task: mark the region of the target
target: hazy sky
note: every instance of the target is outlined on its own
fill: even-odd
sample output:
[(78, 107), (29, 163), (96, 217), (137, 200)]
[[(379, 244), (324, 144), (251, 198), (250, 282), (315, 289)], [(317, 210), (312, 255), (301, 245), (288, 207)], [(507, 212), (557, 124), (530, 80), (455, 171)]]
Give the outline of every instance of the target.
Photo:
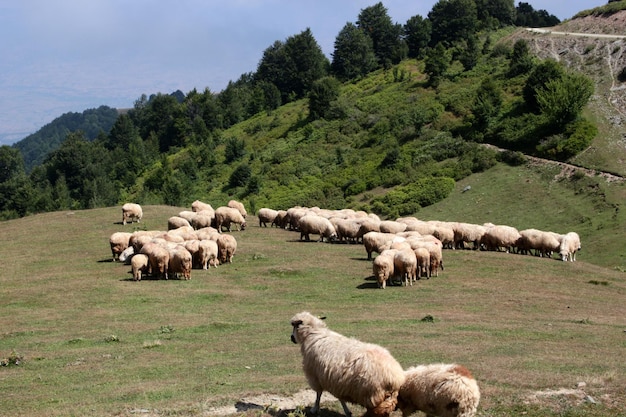
[[(277, 40), (284, 40), (309, 28), (323, 51), (330, 59), (336, 36), (347, 22), (356, 22), (361, 9), (377, 4), (377, 0), (40, 0), (0, 0), (0, 145), (14, 143), (66, 112), (78, 112), (103, 105), (118, 108), (129, 108), (142, 94), (169, 93), (179, 89), (185, 93), (193, 89), (219, 91), (242, 74), (255, 71), (264, 50)], [(536, 10), (544, 9), (564, 21), (580, 11), (606, 4), (608, 0), (526, 0)], [(426, 16), (437, 0), (382, 0), (392, 21), (403, 24), (414, 15)]]

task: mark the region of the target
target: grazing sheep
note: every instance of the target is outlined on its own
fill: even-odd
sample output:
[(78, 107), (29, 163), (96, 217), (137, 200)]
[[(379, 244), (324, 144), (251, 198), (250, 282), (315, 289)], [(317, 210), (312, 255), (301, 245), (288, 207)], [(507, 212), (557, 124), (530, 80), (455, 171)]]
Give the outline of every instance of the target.
[(131, 203), (127, 203), (122, 206), (122, 222), (124, 226), (128, 222), (132, 223), (135, 219), (139, 223), (142, 218), (143, 214), (141, 206), (139, 204)]
[(259, 227), (263, 227), (261, 226), (267, 227), (267, 223), (273, 224), (275, 219), (278, 214), (278, 212), (279, 211), (268, 208), (260, 208), (257, 214), (259, 221)]
[(517, 245), (517, 243), (521, 236), (518, 230), (514, 227), (503, 225), (492, 225), (487, 227), (484, 234), (481, 239), (481, 243), (487, 250), (500, 251), (502, 247), (507, 253), (511, 252), (512, 248)]
[(394, 275), (394, 256), (397, 251), (394, 249), (385, 250), (376, 257), (373, 262), (373, 274), (377, 281), (379, 288), (385, 289), (387, 281)]
[(377, 232), (374, 231), (366, 233), (363, 237), (363, 242), (365, 249), (367, 253), (367, 259), (370, 260), (372, 259), (372, 252), (382, 253), (382, 250), (389, 249), (394, 241), (402, 241), (404, 238), (399, 237), (394, 234)]
[(217, 240), (220, 234), (215, 228), (211, 227), (207, 227), (200, 229), (196, 230), (196, 233), (198, 240)]
[(519, 253), (524, 254), (531, 253), (532, 250), (535, 250), (535, 255), (540, 256), (551, 257), (553, 252), (560, 250), (560, 242), (557, 238), (554, 233), (533, 229), (526, 229), (521, 231), (520, 232), (520, 237), (517, 243), (517, 248)]
[(454, 230), (450, 225), (441, 223), (435, 225), (435, 228), (432, 235), (442, 242), (443, 248), (452, 249), (454, 248)]
[[(363, 242), (363, 239), (366, 234), (370, 232), (380, 232), (380, 222), (382, 221), (368, 218), (364, 218), (362, 222), (357, 233), (357, 241), (360, 240)], [(368, 259), (372, 259), (369, 256)]]
[(424, 247), (419, 247), (413, 250), (417, 261), (417, 265), (416, 278), (419, 279), (423, 276), (424, 277), (429, 278), (431, 274), (430, 271), (430, 254), (429, 250)]
[(193, 211), (184, 210), (178, 213), (178, 217), (181, 217), (185, 219), (190, 223), (188, 224), (192, 224), (194, 218), (197, 214), (197, 213)]
[(196, 216), (191, 220), (191, 225), (195, 230), (200, 229), (207, 227), (211, 227), (215, 222), (215, 210), (202, 210), (197, 212), (196, 211)]
[(354, 219), (346, 219), (336, 217), (329, 219), (334, 226), (337, 233), (337, 240), (342, 242), (344, 241), (350, 243), (356, 243), (357, 239), (357, 235), (361, 224), (358, 220)]
[(237, 248), (237, 242), (235, 238), (231, 235), (225, 234), (221, 234), (218, 238), (216, 242), (218, 247), (218, 258), (220, 263), (223, 264), (227, 262), (232, 263), (233, 258)]
[(316, 393), (315, 406), (310, 410), (313, 415), (319, 412), (321, 395), (326, 390), (340, 400), (346, 416), (350, 417), (351, 413), (345, 402), (359, 404), (367, 409), (365, 416), (372, 416), (388, 417), (395, 409), (399, 390), (405, 379), (404, 373), (400, 365), (389, 352), (383, 347), (346, 337), (329, 329), (323, 321), (307, 312), (301, 312), (292, 317), (290, 322), (293, 328), (291, 339), (293, 343), (300, 344), (301, 353), (303, 358), (303, 370), (310, 386)]
[(200, 267), (201, 265), (200, 258), (199, 254), (200, 240), (196, 239), (192, 240), (187, 240), (182, 244), (186, 250), (190, 251), (189, 252), (192, 256), (193, 263), (193, 267)]
[(387, 221), (381, 221), (379, 225), (379, 228), (380, 232), (385, 233), (394, 233), (394, 234), (403, 232), (407, 229), (407, 225), (404, 223), (393, 221), (385, 220)]
[[(136, 231), (131, 235), (129, 242), (129, 246), (133, 246), (135, 254), (139, 253), (141, 249), (145, 244), (149, 242), (157, 235), (157, 231)], [(158, 233), (162, 233), (159, 230)]]
[(185, 226), (191, 227), (190, 223), (184, 218), (177, 216), (173, 216), (168, 219), (168, 230), (176, 229)]
[(400, 278), (401, 281), (404, 280), (404, 285), (407, 286), (412, 285), (416, 278), (417, 262), (416, 256), (413, 250), (409, 247), (407, 248), (398, 250), (394, 257), (394, 275)]
[(478, 385), (469, 371), (463, 366), (456, 364), (433, 364), (411, 367), (405, 371), (406, 380), (400, 389), (398, 397), (398, 407), (402, 412), (403, 417), (407, 417), (417, 411), (423, 411), (427, 416), (450, 417), (475, 417), (480, 398), (480, 393)]
[(570, 232), (564, 235), (560, 245), (559, 252), (561, 256), (562, 261), (576, 261), (576, 252), (581, 250), (581, 244), (579, 235), (575, 232)]
[(217, 267), (219, 263), (218, 256), (219, 251), (217, 242), (214, 240), (205, 240), (200, 240), (199, 245), (198, 256), (201, 267), (205, 270), (212, 266)]
[(316, 234), (320, 236), (318, 242), (323, 242), (324, 238), (328, 241), (333, 241), (338, 237), (335, 229), (331, 222), (327, 218), (312, 214), (308, 214), (302, 217), (301, 217), (298, 223), (298, 228), (301, 234), (300, 240), (310, 241), (310, 234)]
[(248, 217), (247, 216), (247, 212), (244, 206), (241, 202), (235, 200), (231, 200), (227, 203), (227, 207), (229, 207), (237, 209), (243, 217), (244, 218)]
[(159, 243), (154, 240), (143, 245), (141, 249), (140, 253), (148, 256), (149, 260), (149, 270), (153, 276), (162, 276), (166, 279), (168, 279), (168, 270), (170, 255), (168, 249), (160, 243)]
[(474, 224), (457, 222), (452, 224), (454, 232), (454, 248), (458, 249), (462, 249), (465, 247), (465, 243), (473, 243), (473, 249), (479, 249), (481, 240), (486, 231), (484, 226)]
[(206, 210), (214, 211), (213, 207), (209, 204), (203, 202), (199, 200), (196, 200), (192, 203), (191, 208), (192, 206), (192, 211), (197, 212), (201, 211)]
[(414, 251), (419, 248), (424, 248), (428, 250), (430, 258), (430, 265), (428, 275), (429, 277), (434, 276), (438, 276), (439, 269), (444, 270), (442, 245), (439, 240), (432, 236), (425, 236), (427, 237), (415, 238), (410, 238), (406, 240)]
[(234, 223), (238, 225), (238, 230), (244, 230), (246, 226), (246, 222), (243, 216), (237, 209), (230, 207), (220, 206), (215, 211), (215, 225), (218, 232), (222, 233), (222, 226), (226, 227), (227, 231), (231, 233), (231, 223)]
[(185, 280), (191, 279), (192, 261), (192, 255), (185, 247), (181, 245), (177, 245), (176, 247), (170, 250), (170, 258), (168, 266), (168, 271), (176, 275), (181, 274)]
[(130, 240), (132, 234), (127, 232), (115, 232), (109, 237), (109, 241), (112, 254), (113, 258), (113, 261), (116, 261), (125, 249), (128, 248)]
[(144, 254), (138, 254), (133, 256), (131, 260), (131, 265), (133, 278), (135, 281), (139, 281), (142, 279), (142, 275), (148, 272), (149, 266), (149, 257)]
[(134, 247), (129, 244), (129, 246), (119, 255), (118, 259), (119, 261), (124, 263), (125, 264), (130, 264), (130, 261), (133, 256), (135, 252)]
[(287, 224), (286, 220), (285, 219), (287, 215), (287, 211), (285, 210), (278, 210), (277, 214), (275, 218), (272, 223), (272, 226), (275, 226), (279, 228), (285, 229)]

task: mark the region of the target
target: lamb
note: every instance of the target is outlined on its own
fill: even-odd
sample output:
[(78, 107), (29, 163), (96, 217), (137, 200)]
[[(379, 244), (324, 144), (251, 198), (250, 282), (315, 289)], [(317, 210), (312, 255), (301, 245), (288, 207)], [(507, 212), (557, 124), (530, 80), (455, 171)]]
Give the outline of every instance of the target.
[(293, 328), (291, 339), (293, 343), (300, 344), (301, 353), (303, 358), (303, 370), (310, 386), (316, 393), (315, 406), (310, 410), (313, 415), (319, 413), (321, 396), (324, 391), (328, 391), (340, 401), (347, 417), (352, 416), (346, 402), (358, 404), (368, 409), (364, 416), (374, 416), (387, 417), (395, 410), (399, 390), (405, 379), (404, 372), (399, 364), (386, 348), (346, 337), (329, 329), (323, 321), (308, 312), (301, 312), (292, 317), (290, 322)]
[(231, 200), (227, 203), (227, 207), (229, 207), (237, 209), (243, 217), (244, 218), (248, 217), (247, 216), (247, 212), (244, 206), (241, 202), (235, 200)]
[(261, 226), (267, 227), (267, 223), (273, 224), (273, 223), (275, 219), (278, 214), (278, 212), (279, 211), (268, 208), (262, 208), (258, 210), (257, 216), (259, 220), (259, 227), (263, 227)]
[(191, 279), (192, 261), (192, 255), (183, 245), (178, 245), (169, 251), (170, 255), (170, 258), (168, 266), (168, 271), (176, 275), (181, 274), (185, 280)]
[(416, 255), (410, 247), (406, 249), (401, 249), (397, 251), (394, 257), (394, 275), (400, 277), (401, 281), (404, 280), (404, 286), (413, 285), (414, 280), (416, 279), (417, 261)]
[(367, 233), (363, 237), (363, 243), (367, 252), (368, 260), (372, 260), (372, 252), (382, 253), (382, 250), (389, 249), (394, 241), (400, 241), (404, 239), (404, 238), (399, 237), (394, 234), (377, 232), (372, 231)]
[(131, 259), (131, 265), (133, 278), (135, 281), (139, 281), (142, 279), (142, 275), (148, 272), (149, 266), (149, 259), (148, 255), (142, 254), (135, 254)]
[(398, 407), (402, 412), (403, 417), (407, 417), (416, 411), (423, 411), (428, 416), (451, 417), (475, 417), (480, 399), (480, 390), (474, 378), (466, 368), (457, 364), (431, 364), (412, 367), (405, 371), (406, 380), (400, 389), (398, 397)]
[(131, 224), (135, 219), (139, 223), (142, 218), (143, 214), (141, 206), (139, 204), (131, 203), (127, 203), (122, 206), (122, 222), (125, 226), (130, 220)]
[(385, 289), (387, 281), (394, 275), (394, 256), (397, 251), (393, 249), (385, 250), (376, 257), (373, 262), (373, 274), (377, 281), (379, 288)]
[(127, 232), (115, 232), (109, 237), (109, 241), (112, 254), (113, 258), (113, 261), (116, 261), (125, 249), (128, 248), (130, 240), (132, 234)]
[(200, 240), (199, 245), (198, 254), (199, 262), (202, 267), (202, 269), (207, 270), (211, 266), (217, 267), (219, 263), (218, 259), (218, 255), (219, 251), (217, 242), (213, 240), (205, 240)]
[(233, 258), (237, 248), (237, 242), (235, 238), (231, 235), (225, 234), (221, 234), (216, 242), (218, 247), (218, 258), (220, 263), (232, 263)]
[(230, 233), (231, 231), (231, 223), (237, 224), (240, 231), (245, 229), (246, 225), (246, 221), (242, 215), (237, 209), (230, 207), (223, 207), (218, 207), (215, 211), (215, 222), (216, 228), (221, 234), (222, 230), (222, 226), (225, 226)]
[(570, 232), (564, 235), (560, 245), (559, 252), (561, 256), (562, 261), (576, 261), (576, 252), (581, 250), (581, 244), (579, 235), (575, 232)]
[(310, 241), (310, 234), (316, 234), (320, 236), (318, 242), (323, 242), (324, 238), (328, 241), (334, 240), (338, 237), (335, 229), (331, 222), (326, 218), (313, 214), (308, 214), (300, 218), (298, 225), (301, 235), (299, 240), (305, 239), (306, 241)]

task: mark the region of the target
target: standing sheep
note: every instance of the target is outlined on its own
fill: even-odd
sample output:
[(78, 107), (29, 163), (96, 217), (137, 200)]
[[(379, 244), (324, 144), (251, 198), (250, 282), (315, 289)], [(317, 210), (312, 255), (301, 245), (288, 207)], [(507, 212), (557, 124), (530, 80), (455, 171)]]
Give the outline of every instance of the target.
[(328, 391), (340, 401), (347, 417), (352, 415), (345, 402), (359, 404), (367, 409), (365, 416), (376, 416), (387, 417), (395, 410), (399, 390), (405, 380), (404, 371), (388, 350), (378, 345), (366, 343), (344, 336), (329, 329), (323, 321), (307, 312), (301, 312), (292, 317), (290, 322), (293, 328), (291, 339), (293, 343), (300, 344), (301, 353), (303, 358), (303, 369), (309, 385), (316, 393), (315, 405), (311, 410), (311, 414), (318, 414), (321, 396), (324, 391)]
[(132, 257), (131, 262), (132, 273), (134, 281), (139, 281), (142, 279), (142, 275), (148, 272), (149, 266), (149, 257), (144, 254), (137, 254)]
[(377, 281), (379, 288), (385, 289), (388, 280), (393, 277), (394, 273), (394, 256), (397, 251), (394, 249), (385, 250), (376, 257), (373, 262), (373, 274)]
[(216, 241), (212, 240), (205, 239), (200, 241), (199, 245), (198, 256), (200, 264), (203, 270), (207, 270), (211, 266), (217, 267), (219, 263), (218, 258), (218, 245)]
[(336, 230), (330, 221), (326, 218), (313, 214), (308, 214), (299, 219), (298, 225), (301, 235), (299, 240), (305, 239), (306, 241), (310, 241), (310, 234), (316, 234), (320, 236), (318, 242), (323, 242), (324, 238), (328, 241), (336, 240), (337, 235)]
[(149, 269), (152, 275), (156, 277), (161, 276), (168, 280), (168, 273), (169, 259), (170, 257), (168, 249), (160, 243), (152, 242), (144, 244), (141, 249), (140, 253), (148, 256), (149, 260)]
[(231, 235), (225, 234), (221, 234), (216, 242), (218, 247), (218, 259), (221, 264), (227, 263), (232, 263), (233, 258), (237, 248), (237, 242), (235, 238)]
[(492, 226), (487, 226), (484, 234), (481, 240), (481, 242), (487, 250), (500, 251), (502, 247), (508, 253), (512, 251), (512, 248), (516, 246), (521, 236), (517, 229), (513, 227), (504, 225), (490, 225)]
[(559, 252), (561, 256), (562, 261), (576, 261), (576, 252), (581, 250), (581, 244), (579, 235), (575, 232), (569, 232), (563, 236), (560, 246)]
[(237, 224), (240, 231), (245, 229), (246, 225), (246, 222), (244, 218), (238, 210), (234, 208), (221, 206), (223, 207), (218, 207), (215, 211), (215, 222), (216, 228), (221, 234), (222, 230), (222, 226), (226, 227), (227, 231), (231, 233), (231, 223)]
[(110, 236), (109, 241), (112, 254), (113, 258), (113, 261), (116, 261), (123, 252), (123, 251), (129, 247), (130, 237), (131, 239), (132, 234), (127, 232), (115, 232)]
[(404, 280), (404, 286), (413, 286), (413, 282), (416, 278), (417, 262), (416, 256), (412, 249), (409, 247), (407, 248), (398, 250), (394, 257), (394, 275), (399, 276), (401, 281)]
[(192, 211), (197, 212), (201, 211), (206, 210), (214, 211), (213, 207), (209, 204), (203, 202), (199, 200), (196, 200), (192, 203), (191, 208), (192, 206)]
[(428, 249), (424, 247), (419, 247), (413, 250), (416, 257), (417, 263), (417, 267), (416, 276), (418, 280), (421, 276), (429, 278), (431, 274), (430, 269), (430, 253)]
[(263, 227), (261, 226), (267, 227), (267, 223), (273, 224), (273, 223), (275, 219), (278, 214), (278, 211), (268, 208), (260, 208), (257, 214), (259, 221), (259, 227)]
[(170, 250), (170, 260), (168, 266), (168, 271), (176, 275), (181, 274), (185, 280), (191, 279), (192, 261), (192, 255), (185, 247), (181, 245), (177, 245), (176, 247)]
[(384, 249), (389, 249), (394, 241), (401, 241), (405, 239), (400, 237), (399, 237), (394, 234), (377, 232), (373, 231), (369, 232), (362, 236), (365, 249), (367, 253), (367, 259), (370, 260), (372, 259), (372, 253), (375, 252), (380, 254)]
[(427, 416), (450, 417), (475, 417), (480, 398), (479, 387), (471, 374), (465, 367), (455, 364), (432, 364), (412, 367), (405, 371), (406, 380), (400, 389), (398, 397), (398, 407), (402, 412), (403, 417), (407, 417), (416, 411), (423, 411)]
[(128, 222), (132, 223), (135, 219), (139, 223), (142, 218), (143, 214), (141, 206), (139, 204), (131, 203), (127, 203), (122, 206), (122, 218), (123, 216), (122, 222), (124, 226)]
[(404, 232), (407, 228), (407, 224), (400, 222), (396, 221), (384, 220), (386, 221), (381, 221), (379, 225), (379, 229), (381, 233), (395, 233), (393, 234)]
[(168, 219), (168, 230), (176, 229), (184, 226), (191, 227), (189, 221), (182, 217), (177, 216), (173, 216)]
[(228, 207), (234, 208), (238, 210), (243, 217), (244, 218), (248, 217), (247, 216), (247, 212), (244, 206), (241, 202), (234, 200), (230, 200), (227, 204)]

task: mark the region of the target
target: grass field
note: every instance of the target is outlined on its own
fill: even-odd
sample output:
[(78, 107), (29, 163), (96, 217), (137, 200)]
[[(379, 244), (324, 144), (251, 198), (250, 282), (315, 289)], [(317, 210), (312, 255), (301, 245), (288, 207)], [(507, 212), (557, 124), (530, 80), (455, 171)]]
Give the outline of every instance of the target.
[[(192, 416), (211, 415), (212, 407), (235, 403), (244, 396), (264, 393), (289, 396), (307, 387), (298, 347), (290, 342), (290, 316), (303, 310), (325, 315), (332, 330), (387, 347), (403, 366), (439, 361), (464, 363), (473, 373), (482, 389), (479, 416), (623, 416), (626, 405), (626, 277), (623, 271), (586, 262), (583, 255), (574, 263), (503, 253), (463, 251), (444, 251), (445, 271), (435, 278), (419, 281), (416, 286), (379, 289), (371, 278), (371, 266), (361, 245), (298, 242), (299, 234), (281, 229), (259, 228), (253, 216), (244, 232), (233, 232), (239, 243), (234, 263), (207, 271), (193, 270), (191, 280), (130, 280), (130, 267), (112, 262), (107, 237), (119, 230), (166, 229), (167, 218), (184, 208), (148, 205), (141, 224), (122, 226), (120, 208), (42, 214), (0, 223), (2, 270), (0, 277), (0, 357), (10, 363), (0, 368), (0, 415), (10, 416), (117, 416), (143, 415)], [(322, 410), (322, 417), (337, 416), (341, 409), (338, 403), (327, 403)], [(246, 412), (250, 416), (277, 412), (269, 409)], [(421, 320), (432, 315), (433, 322)]]

